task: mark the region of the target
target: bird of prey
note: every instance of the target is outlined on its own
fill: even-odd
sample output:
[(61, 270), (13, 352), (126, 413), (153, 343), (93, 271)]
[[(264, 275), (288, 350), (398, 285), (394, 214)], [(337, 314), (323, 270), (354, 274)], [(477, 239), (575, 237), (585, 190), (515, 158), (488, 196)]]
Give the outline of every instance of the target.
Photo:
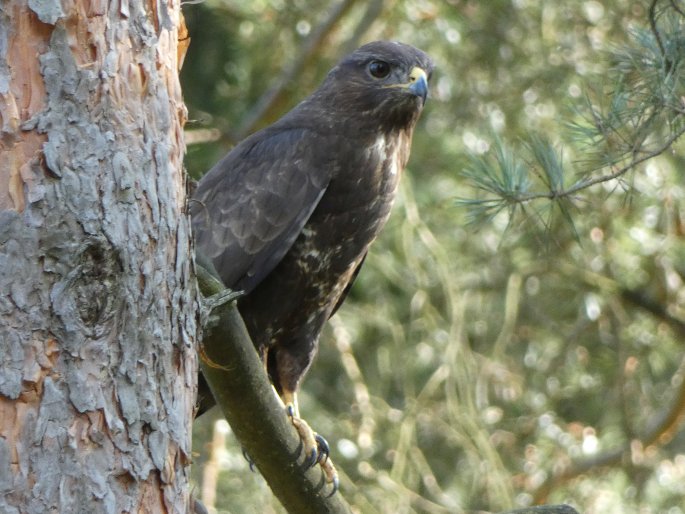
[(329, 481), (337, 488), (337, 476), (328, 456), (325, 441), (316, 435), (300, 417), (296, 392), (316, 353), (322, 328), (344, 299), (372, 243), (387, 220), (402, 171), (407, 163), (413, 131), (424, 105), (433, 63), (423, 51), (399, 42), (379, 41), (367, 44), (340, 60), (316, 91), (278, 121), (240, 142), (200, 180), (190, 207), (197, 254), (212, 264), (227, 288), (244, 292), (237, 305), (272, 383), (302, 439), (312, 465), (320, 462)]

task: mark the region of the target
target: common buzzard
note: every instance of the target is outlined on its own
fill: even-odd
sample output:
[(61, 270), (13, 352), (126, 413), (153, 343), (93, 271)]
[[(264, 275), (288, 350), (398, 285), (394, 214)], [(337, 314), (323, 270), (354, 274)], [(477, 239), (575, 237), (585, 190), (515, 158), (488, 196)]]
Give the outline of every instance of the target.
[(211, 262), (226, 286), (246, 293), (238, 301), (238, 308), (274, 386), (286, 406), (313, 464), (320, 461), (328, 478), (337, 489), (337, 477), (323, 441), (298, 417), (297, 390), (315, 355), (323, 325), (343, 301), (371, 245), (388, 218), (401, 174), (408, 160), (413, 130), (425, 103), (433, 62), (423, 51), (399, 42), (378, 41), (365, 45), (341, 60), (328, 74), (320, 88), (275, 123), (243, 140), (201, 179), (190, 206), (198, 255)]

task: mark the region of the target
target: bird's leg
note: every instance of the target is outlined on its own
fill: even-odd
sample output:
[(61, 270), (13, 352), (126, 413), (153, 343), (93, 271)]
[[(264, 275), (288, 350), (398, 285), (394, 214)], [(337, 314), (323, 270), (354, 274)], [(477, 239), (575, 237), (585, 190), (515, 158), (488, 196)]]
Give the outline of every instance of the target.
[(286, 412), (299, 435), (303, 445), (303, 449), (306, 456), (305, 465), (308, 469), (316, 464), (318, 457), (318, 446), (315, 434), (307, 422), (300, 417), (296, 393), (289, 391), (283, 391), (281, 397), (286, 408)]
[(337, 490), (339, 486), (339, 481), (337, 472), (329, 456), (330, 450), (328, 443), (322, 436), (314, 432), (306, 421), (300, 417), (296, 391), (283, 391), (281, 397), (286, 407), (286, 412), (300, 437), (306, 457), (304, 465), (308, 468), (312, 467), (317, 463), (319, 463), (326, 477), (326, 481), (334, 486), (330, 495), (334, 494)]

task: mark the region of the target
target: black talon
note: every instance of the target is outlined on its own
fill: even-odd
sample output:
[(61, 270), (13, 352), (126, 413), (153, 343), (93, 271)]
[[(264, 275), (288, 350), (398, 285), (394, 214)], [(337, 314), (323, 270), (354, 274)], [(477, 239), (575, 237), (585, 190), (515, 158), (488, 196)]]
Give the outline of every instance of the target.
[(316, 449), (314, 448), (303, 464), (305, 468), (305, 469), (309, 469), (313, 467), (317, 464), (318, 460), (318, 454)]
[(248, 462), (250, 471), (255, 473), (255, 464), (247, 452), (247, 451), (243, 446), (242, 448), (242, 454), (245, 460)]
[(318, 447), (318, 451), (317, 462), (321, 463), (325, 462), (328, 458), (330, 454), (330, 447), (326, 439), (319, 434), (315, 434), (315, 438)]
[(331, 497), (332, 496), (338, 491), (339, 487), (339, 479), (337, 475), (336, 475), (333, 480), (332, 485), (332, 490), (327, 496), (327, 497)]

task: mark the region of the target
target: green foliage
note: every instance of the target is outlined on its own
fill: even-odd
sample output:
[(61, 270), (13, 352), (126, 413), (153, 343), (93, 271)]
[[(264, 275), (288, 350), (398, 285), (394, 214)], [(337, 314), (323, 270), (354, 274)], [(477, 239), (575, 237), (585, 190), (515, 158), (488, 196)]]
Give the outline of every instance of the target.
[(485, 157), (472, 157), (470, 166), (464, 170), (464, 176), (474, 185), (472, 186), (490, 197), (485, 199), (459, 199), (458, 203), (471, 207), (471, 212), (472, 221), (492, 221), (492, 218), (507, 207), (512, 219), (515, 207), (521, 204), (521, 198), (528, 193), (530, 185), (526, 165), (518, 160), (511, 149), (503, 145), (499, 139), (495, 139), (493, 154)]
[[(580, 173), (565, 169), (562, 164), (561, 151), (557, 152), (548, 140), (537, 134), (528, 135), (525, 145), (528, 165), (540, 181), (539, 188), (531, 189), (525, 177), (526, 164), (519, 162), (497, 137), (491, 153), (475, 158), (464, 174), (472, 187), (487, 194), (483, 199), (460, 199), (459, 203), (469, 207), (472, 220), (478, 223), (488, 222), (506, 206), (511, 220), (517, 211), (516, 207), (542, 200), (556, 203), (565, 220), (573, 225), (566, 202), (583, 190), (604, 182), (623, 179), (624, 175), (634, 172), (637, 166), (669, 149), (685, 131), (684, 111), (685, 85), (682, 72), (685, 56), (685, 18), (674, 7), (667, 7), (664, 23), (658, 22), (654, 11), (650, 29), (634, 28), (631, 32), (631, 40), (612, 51), (607, 60), (609, 67), (603, 77), (603, 84), (592, 93), (592, 86), (586, 86), (587, 95), (582, 103), (571, 107), (576, 117), (567, 121), (568, 135), (561, 133), (559, 137), (570, 140), (566, 153), (576, 156)], [(574, 182), (568, 179), (569, 174), (578, 176)]]
[[(399, 39), (425, 49), (438, 63), (427, 108), (415, 135), (412, 156), (393, 215), (375, 245), (347, 301), (324, 334), (320, 353), (304, 384), (300, 410), (311, 425), (332, 443), (333, 457), (342, 475), (341, 493), (362, 512), (458, 512), (503, 510), (535, 501), (570, 502), (581, 512), (682, 512), (685, 477), (685, 434), (676, 419), (684, 408), (685, 335), (685, 194), (682, 152), (685, 36), (682, 1), (533, 2), (526, 0), (496, 0), (492, 2), (400, 0), (396, 2), (354, 3), (340, 16), (259, 123), (268, 123), (316, 87), (326, 70), (348, 49), (375, 38)], [(228, 149), (265, 94), (298, 57), (333, 8), (302, 2), (261, 1), (248, 4), (219, 0), (184, 7), (193, 39), (182, 81), (194, 128), (219, 128), (219, 140), (190, 147), (186, 166), (198, 175)], [(218, 512), (280, 512), (259, 475), (249, 472), (238, 443), (231, 441), (222, 457)], [(197, 431), (198, 463), (205, 459), (205, 440)]]

